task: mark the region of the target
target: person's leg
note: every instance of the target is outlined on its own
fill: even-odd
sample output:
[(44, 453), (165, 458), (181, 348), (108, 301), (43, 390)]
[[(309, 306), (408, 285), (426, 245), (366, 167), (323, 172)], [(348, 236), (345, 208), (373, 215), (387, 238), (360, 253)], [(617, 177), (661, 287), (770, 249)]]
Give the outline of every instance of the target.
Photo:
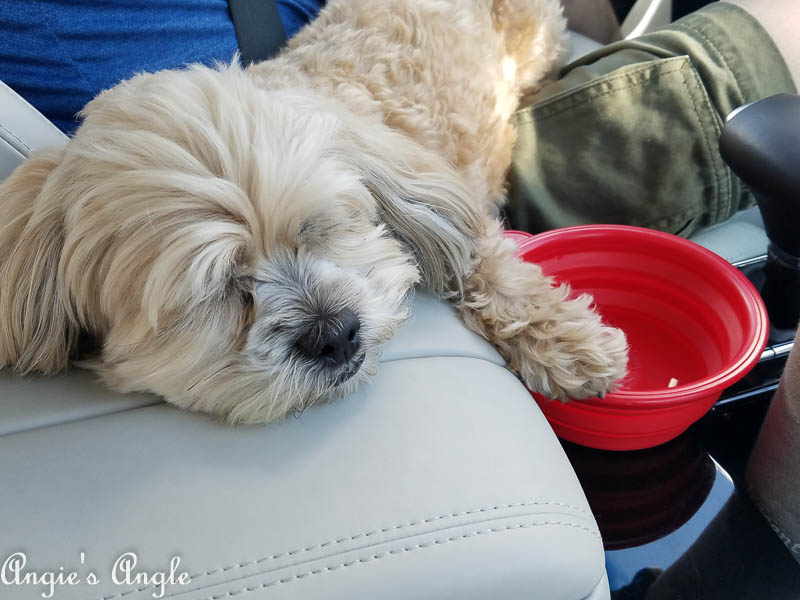
[(779, 387), (774, 397), (748, 464), (747, 475), (748, 486), (752, 497), (777, 534), (798, 562), (800, 562), (800, 349), (796, 345), (789, 358)]
[[(720, 159), (717, 142), (726, 115), (742, 104), (782, 92), (797, 91), (783, 56), (767, 31), (748, 11), (727, 2), (715, 2), (659, 31), (607, 46), (564, 68), (560, 79), (540, 90), (514, 117), (518, 138), (509, 175), (509, 202), (506, 214), (512, 228), (536, 232), (563, 226), (590, 223), (620, 223), (644, 226), (688, 236), (696, 230), (724, 220), (753, 203), (751, 195)], [(791, 14), (795, 0), (772, 0)]]
[(726, 0), (743, 8), (758, 20), (771, 37), (780, 51), (793, 77), (796, 84), (800, 86), (800, 40), (797, 35), (800, 31), (800, 3), (795, 0)]

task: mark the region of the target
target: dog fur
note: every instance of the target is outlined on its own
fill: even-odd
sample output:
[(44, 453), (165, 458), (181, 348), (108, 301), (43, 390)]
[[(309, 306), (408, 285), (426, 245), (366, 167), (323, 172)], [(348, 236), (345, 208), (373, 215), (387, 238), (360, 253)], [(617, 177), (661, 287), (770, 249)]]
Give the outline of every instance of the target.
[[(0, 364), (22, 373), (59, 373), (75, 358), (81, 338), (95, 339), (97, 352), (85, 361), (111, 388), (154, 392), (182, 408), (208, 412), (233, 422), (267, 422), (314, 402), (347, 395), (376, 371), (380, 346), (407, 316), (411, 289), (421, 282), (454, 304), (467, 325), (494, 344), (527, 386), (559, 399), (602, 396), (625, 374), (627, 350), (623, 333), (602, 323), (587, 295), (571, 299), (567, 286), (555, 286), (536, 266), (519, 261), (495, 214), (504, 197), (504, 180), (515, 135), (508, 121), (522, 94), (533, 90), (557, 67), (563, 53), (564, 22), (558, 0), (331, 0), (316, 20), (300, 32), (277, 58), (251, 66), (192, 67), (136, 76), (103, 93), (85, 107), (82, 125), (65, 148), (33, 154), (0, 188)], [(359, 316), (362, 326), (358, 363), (332, 375), (295, 352), (297, 335), (314, 327), (314, 313), (334, 314), (346, 308)]]

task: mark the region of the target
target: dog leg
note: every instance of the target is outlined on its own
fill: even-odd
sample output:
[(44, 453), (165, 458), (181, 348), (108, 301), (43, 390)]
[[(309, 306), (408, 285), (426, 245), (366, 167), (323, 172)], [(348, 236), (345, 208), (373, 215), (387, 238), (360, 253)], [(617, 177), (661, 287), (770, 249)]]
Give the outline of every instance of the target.
[(586, 295), (570, 300), (568, 286), (555, 287), (538, 266), (523, 261), (515, 256), (516, 244), (503, 236), (500, 222), (492, 221), (476, 247), (474, 268), (464, 283), (464, 297), (454, 302), (466, 324), (495, 345), (508, 363), (509, 368), (517, 374), (530, 389), (559, 400), (602, 397), (625, 375), (627, 360), (627, 342), (622, 331), (603, 324), (600, 317), (592, 308), (592, 298)]

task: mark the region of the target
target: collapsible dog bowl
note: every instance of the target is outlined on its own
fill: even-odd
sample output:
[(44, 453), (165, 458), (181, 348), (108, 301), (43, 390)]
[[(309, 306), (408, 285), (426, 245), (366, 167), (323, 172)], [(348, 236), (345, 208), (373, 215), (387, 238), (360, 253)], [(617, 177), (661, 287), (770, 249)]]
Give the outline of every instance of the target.
[(537, 264), (558, 283), (569, 283), (575, 295), (590, 292), (605, 323), (623, 329), (630, 345), (629, 372), (616, 390), (604, 397), (564, 403), (533, 395), (558, 436), (581, 445), (610, 450), (632, 450), (655, 446), (678, 436), (710, 409), (723, 390), (744, 376), (757, 362), (766, 344), (769, 328), (766, 310), (759, 294), (747, 278), (725, 260), (694, 243), (672, 235), (637, 227), (607, 225), (569, 227), (533, 236), (518, 232), (508, 232), (518, 245), (521, 258)]

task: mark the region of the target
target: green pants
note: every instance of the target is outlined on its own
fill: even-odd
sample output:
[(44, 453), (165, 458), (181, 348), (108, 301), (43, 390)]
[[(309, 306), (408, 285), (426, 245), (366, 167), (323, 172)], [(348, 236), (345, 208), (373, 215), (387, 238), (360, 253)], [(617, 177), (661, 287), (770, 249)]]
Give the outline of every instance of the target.
[(797, 92), (786, 64), (769, 35), (747, 12), (733, 5), (718, 1), (654, 33), (609, 45), (565, 67), (559, 80), (546, 86), (512, 117), (519, 133), (509, 177), (509, 201), (506, 212), (510, 227), (533, 232), (586, 223), (617, 223), (643, 226), (688, 236), (697, 230), (726, 219), (754, 203), (750, 194), (723, 162), (718, 152), (718, 140), (726, 114), (740, 105), (781, 92)]

